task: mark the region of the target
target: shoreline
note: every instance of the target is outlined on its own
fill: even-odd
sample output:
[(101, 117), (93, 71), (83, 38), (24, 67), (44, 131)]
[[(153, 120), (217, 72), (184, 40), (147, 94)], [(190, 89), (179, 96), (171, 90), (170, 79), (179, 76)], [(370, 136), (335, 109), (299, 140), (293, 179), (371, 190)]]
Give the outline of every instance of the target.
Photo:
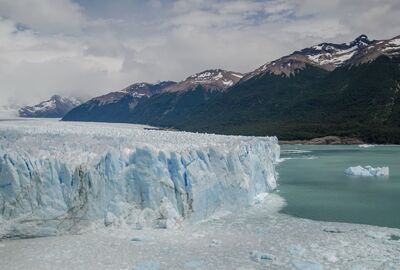
[(279, 140), (279, 144), (293, 145), (294, 144), (315, 145), (357, 145), (366, 144), (365, 142), (358, 138), (354, 137), (349, 137), (329, 136), (325, 136), (323, 137), (319, 137), (307, 140)]

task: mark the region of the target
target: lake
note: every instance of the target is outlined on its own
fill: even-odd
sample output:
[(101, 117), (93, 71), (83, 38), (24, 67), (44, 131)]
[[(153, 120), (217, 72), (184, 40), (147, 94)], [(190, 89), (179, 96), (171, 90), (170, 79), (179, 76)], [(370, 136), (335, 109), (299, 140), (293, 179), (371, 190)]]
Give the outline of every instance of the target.
[[(278, 165), (279, 179), (278, 193), (287, 200), (287, 206), (280, 211), (293, 216), (316, 220), (368, 224), (389, 227), (400, 228), (400, 146), (377, 146), (366, 148), (355, 146), (283, 145), (281, 149), (281, 158), (285, 160)], [(390, 170), (390, 177), (351, 177), (344, 174), (346, 168), (359, 165), (370, 165), (374, 167), (388, 166)]]

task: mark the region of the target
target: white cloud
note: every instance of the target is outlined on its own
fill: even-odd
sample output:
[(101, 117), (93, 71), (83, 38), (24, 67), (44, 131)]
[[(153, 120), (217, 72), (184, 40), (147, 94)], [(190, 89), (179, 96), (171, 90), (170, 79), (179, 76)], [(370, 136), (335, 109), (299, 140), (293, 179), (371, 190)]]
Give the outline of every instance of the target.
[(222, 68), (243, 72), (250, 71), (266, 62), (301, 48), (325, 41), (346, 42), (363, 33), (377, 39), (388, 38), (400, 34), (400, 3), (396, 0), (333, 0), (329, 1), (311, 0), (227, 0), (223, 1), (199, 0), (164, 1), (154, 0), (144, 3), (140, 1), (121, 1), (116, 3), (103, 0), (78, 3), (71, 0), (0, 0), (0, 77), (0, 105), (11, 99), (19, 103), (34, 103), (57, 93), (69, 95), (92, 96), (119, 89), (137, 81), (180, 80), (193, 73), (209, 68)]
[(56, 35), (48, 36), (40, 36), (31, 30), (18, 31), (14, 22), (2, 19), (0, 23), (0, 89), (1, 93), (0, 104), (4, 104), (10, 99), (20, 103), (36, 102), (46, 98), (53, 93), (70, 94), (75, 94), (86, 96), (111, 90), (116, 86), (121, 87), (130, 82), (119, 74), (123, 61), (123, 57), (115, 57), (104, 54), (87, 54), (89, 42), (84, 42), (81, 38)]
[(300, 38), (304, 39), (309, 38), (314, 40), (318, 39), (322, 41), (333, 39), (337, 37), (338, 33), (345, 34), (349, 34), (349, 31), (346, 26), (341, 23), (340, 21), (332, 19), (322, 19), (316, 22), (309, 20), (301, 20), (290, 23), (286, 26), (282, 28), (283, 31), (294, 36), (298, 35)]
[(85, 22), (85, 18), (79, 5), (67, 0), (0, 0), (0, 15), (7, 18), (40, 31), (60, 32), (67, 31), (75, 31), (80, 29)]

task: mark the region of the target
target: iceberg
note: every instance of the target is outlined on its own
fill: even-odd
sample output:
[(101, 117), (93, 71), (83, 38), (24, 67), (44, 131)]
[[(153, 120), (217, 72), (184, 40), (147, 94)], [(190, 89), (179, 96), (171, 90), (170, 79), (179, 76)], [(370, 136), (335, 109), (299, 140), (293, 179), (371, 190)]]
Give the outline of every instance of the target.
[(0, 121), (0, 238), (33, 237), (82, 232), (100, 226), (124, 225), (139, 229), (147, 226), (164, 228), (179, 227), (182, 222), (198, 222), (222, 211), (232, 211), (255, 204), (258, 195), (276, 189), (276, 177), (275, 166), (279, 159), (280, 149), (276, 137), (256, 137), (228, 136), (154, 130), (147, 130), (140, 126), (124, 124), (109, 124), (36, 120)]
[(345, 170), (345, 174), (351, 176), (370, 177), (376, 177), (389, 176), (389, 167), (377, 167), (375, 168), (371, 166), (364, 166), (366, 167), (361, 166), (357, 166), (355, 167), (350, 167)]
[(363, 148), (371, 148), (376, 146), (372, 144), (360, 144), (362, 145), (358, 145), (358, 147)]

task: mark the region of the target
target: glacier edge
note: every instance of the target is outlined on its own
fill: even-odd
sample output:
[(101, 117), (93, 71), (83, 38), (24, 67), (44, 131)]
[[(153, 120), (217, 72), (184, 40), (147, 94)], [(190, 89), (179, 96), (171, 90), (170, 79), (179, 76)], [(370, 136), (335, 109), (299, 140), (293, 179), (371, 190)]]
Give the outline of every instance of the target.
[[(93, 162), (74, 163), (64, 160), (52, 152), (44, 158), (35, 152), (17, 147), (0, 147), (0, 238), (49, 236), (67, 233), (79, 233), (95, 226), (108, 226), (114, 224), (123, 224), (133, 228), (152, 227), (169, 227), (180, 226), (181, 222), (198, 222), (221, 210), (233, 211), (251, 205), (258, 194), (271, 191), (276, 188), (276, 178), (275, 165), (279, 157), (279, 146), (276, 137), (260, 138), (251, 138), (228, 136), (218, 136), (218, 140), (230, 142), (227, 143), (196, 147), (187, 146), (177, 150), (155, 143), (142, 143), (129, 145), (129, 152), (124, 144), (110, 148), (93, 158)], [(36, 136), (47, 137), (43, 133), (21, 132), (15, 146), (21, 140), (30, 140)], [(185, 133), (177, 135), (170, 132), (166, 136), (188, 136), (195, 141), (201, 135)], [(106, 143), (111, 137), (99, 138), (97, 144)], [(67, 136), (64, 134), (51, 134), (50, 139), (54, 136)], [(154, 131), (139, 131), (153, 135)], [(0, 126), (0, 135), (10, 131), (2, 131)], [(67, 148), (75, 147), (71, 142)]]

